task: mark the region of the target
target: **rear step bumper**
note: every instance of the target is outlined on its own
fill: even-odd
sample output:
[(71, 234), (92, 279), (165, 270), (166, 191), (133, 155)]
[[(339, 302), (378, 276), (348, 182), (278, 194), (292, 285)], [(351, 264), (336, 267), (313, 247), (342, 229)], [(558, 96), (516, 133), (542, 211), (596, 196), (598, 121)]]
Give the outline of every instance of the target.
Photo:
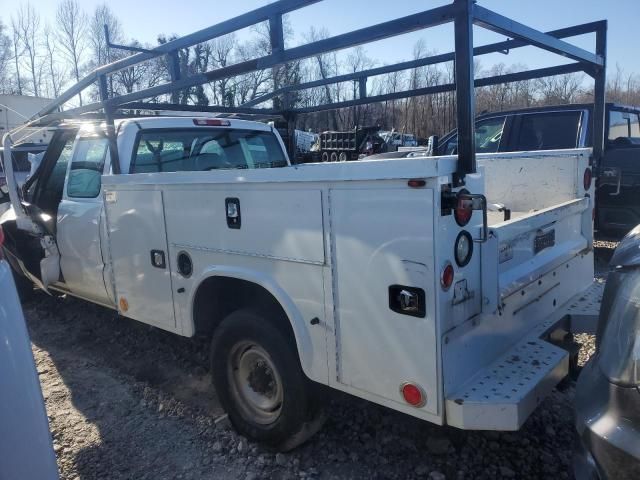
[[(540, 324), (521, 340), (492, 363), (481, 369), (447, 398), (445, 404), (447, 424), (459, 428), (469, 430), (490, 430), (511, 431), (518, 430), (535, 409), (553, 389), (569, 372), (569, 352), (541, 338), (554, 329), (562, 321), (550, 320)], [(564, 319), (579, 311), (581, 321), (597, 318), (597, 307), (591, 295), (595, 289), (602, 289), (602, 284), (596, 281), (593, 286), (571, 299), (561, 318)], [(583, 303), (589, 303), (589, 308), (583, 308)]]

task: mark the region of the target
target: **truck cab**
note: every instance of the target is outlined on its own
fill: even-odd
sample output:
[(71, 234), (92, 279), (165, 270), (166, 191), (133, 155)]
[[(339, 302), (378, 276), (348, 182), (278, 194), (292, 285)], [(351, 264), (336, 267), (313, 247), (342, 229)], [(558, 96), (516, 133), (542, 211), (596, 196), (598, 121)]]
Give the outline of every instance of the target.
[[(596, 185), (596, 229), (611, 235), (622, 236), (640, 222), (640, 108), (608, 103), (606, 107), (605, 126), (605, 145), (604, 156), (595, 174), (598, 178)], [(477, 117), (475, 141), (477, 153), (488, 153), (547, 150), (591, 147), (593, 142), (592, 104), (575, 104), (570, 105), (549, 106), (483, 114)], [(456, 154), (458, 142), (457, 133), (453, 131), (443, 137), (439, 143), (438, 155)]]
[[(47, 245), (15, 227), (16, 212), (12, 210), (0, 218), (8, 237), (6, 248), (10, 251), (9, 260), (13, 268), (41, 287), (75, 295), (114, 308), (111, 274), (107, 259), (106, 221), (102, 191), (102, 177), (114, 174), (109, 142), (102, 124), (89, 122), (61, 124), (54, 133), (39, 168), (22, 186), (23, 209), (43, 232)], [(151, 117), (122, 120), (117, 123), (117, 143), (119, 170), (124, 174), (139, 174), (237, 169), (275, 168), (290, 165), (281, 137), (271, 127), (262, 123), (197, 117)]]

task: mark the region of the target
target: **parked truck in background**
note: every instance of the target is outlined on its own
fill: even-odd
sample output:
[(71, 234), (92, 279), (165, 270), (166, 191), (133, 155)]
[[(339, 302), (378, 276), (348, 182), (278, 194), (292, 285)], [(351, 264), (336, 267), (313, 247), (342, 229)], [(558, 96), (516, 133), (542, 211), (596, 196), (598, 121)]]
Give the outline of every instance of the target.
[(319, 134), (317, 146), (314, 150), (319, 158), (318, 160), (324, 162), (330, 162), (354, 160), (358, 160), (361, 155), (369, 155), (386, 151), (386, 142), (378, 135), (379, 127), (357, 127), (352, 130), (346, 131), (326, 131)]
[[(606, 105), (605, 128), (605, 149), (603, 158), (594, 174), (597, 178), (596, 185), (596, 209), (595, 214), (596, 228), (600, 233), (610, 236), (621, 237), (640, 222), (640, 108), (609, 103)], [(477, 117), (475, 142), (477, 151), (483, 153), (529, 151), (591, 147), (593, 140), (593, 104), (574, 104), (570, 105), (549, 106), (483, 114)], [(437, 151), (439, 155), (457, 154), (457, 135), (454, 131), (441, 138)], [(407, 153), (418, 156), (420, 152)]]

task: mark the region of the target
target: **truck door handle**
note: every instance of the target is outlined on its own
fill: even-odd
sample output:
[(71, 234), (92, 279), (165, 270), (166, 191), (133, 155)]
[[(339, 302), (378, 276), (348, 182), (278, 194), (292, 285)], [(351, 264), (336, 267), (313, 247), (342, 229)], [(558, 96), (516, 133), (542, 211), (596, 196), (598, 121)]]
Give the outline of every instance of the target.
[(240, 202), (238, 198), (225, 198), (225, 204), (226, 218), (228, 227), (232, 229), (241, 229), (241, 217)]
[(161, 250), (151, 250), (150, 254), (152, 267), (153, 266), (160, 269), (165, 269), (166, 265), (165, 252)]
[(603, 169), (602, 173), (602, 177), (607, 178), (617, 177), (616, 185), (616, 191), (608, 194), (611, 196), (616, 196), (620, 195), (621, 191), (621, 179), (622, 175), (621, 173), (621, 169), (614, 167), (608, 167)]

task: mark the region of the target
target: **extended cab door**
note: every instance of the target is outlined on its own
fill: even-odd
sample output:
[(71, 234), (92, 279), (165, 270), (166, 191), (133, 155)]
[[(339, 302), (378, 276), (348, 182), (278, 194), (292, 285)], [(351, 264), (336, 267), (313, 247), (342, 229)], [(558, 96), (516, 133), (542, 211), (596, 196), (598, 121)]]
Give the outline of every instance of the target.
[(171, 331), (175, 331), (176, 327), (171, 276), (171, 265), (165, 225), (164, 192), (151, 189), (114, 190), (107, 185), (105, 192), (105, 200), (108, 222), (109, 248), (112, 264), (118, 310), (121, 315)]
[(599, 169), (596, 196), (596, 201), (598, 228), (602, 230), (615, 230), (624, 234), (640, 222), (640, 117), (638, 112), (618, 110), (614, 107), (608, 112), (609, 118), (605, 154)]
[(108, 149), (108, 140), (103, 135), (95, 134), (90, 136), (81, 136), (76, 142), (72, 158), (68, 167), (63, 197), (58, 208), (57, 221), (57, 241), (60, 254), (60, 265), (67, 289), (75, 294), (101, 303), (112, 304), (108, 294), (103, 275), (105, 264), (103, 253), (103, 232), (105, 231), (101, 182), (101, 177), (104, 172)]

